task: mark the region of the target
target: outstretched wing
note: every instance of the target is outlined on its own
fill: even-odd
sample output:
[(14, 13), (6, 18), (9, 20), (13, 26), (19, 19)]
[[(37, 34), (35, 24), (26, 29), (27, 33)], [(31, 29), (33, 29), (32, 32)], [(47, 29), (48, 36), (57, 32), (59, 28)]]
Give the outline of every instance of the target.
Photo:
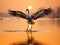
[(11, 16), (16, 16), (26, 19), (29, 17), (24, 13), (20, 11), (15, 11), (9, 10), (9, 14), (13, 15)]
[(44, 16), (44, 15), (48, 15), (53, 11), (51, 10), (53, 9), (50, 8), (46, 9), (40, 10), (35, 13), (32, 15), (30, 16), (34, 19), (37, 19)]

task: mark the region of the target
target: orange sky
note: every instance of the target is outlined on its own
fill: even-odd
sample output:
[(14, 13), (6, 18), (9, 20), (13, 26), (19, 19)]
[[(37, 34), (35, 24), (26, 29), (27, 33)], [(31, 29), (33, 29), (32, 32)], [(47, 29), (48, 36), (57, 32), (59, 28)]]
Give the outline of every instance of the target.
[(26, 11), (24, 10), (26, 10), (28, 6), (32, 6), (31, 14), (32, 13), (36, 12), (35, 11), (40, 9), (43, 8), (51, 7), (51, 8), (55, 9), (60, 6), (59, 3), (60, 5), (60, 0), (32, 0), (34, 1), (30, 0), (4, 0), (6, 1), (2, 0), (0, 2), (0, 12), (7, 12), (9, 8), (10, 9), (15, 10), (20, 10), (24, 12)]

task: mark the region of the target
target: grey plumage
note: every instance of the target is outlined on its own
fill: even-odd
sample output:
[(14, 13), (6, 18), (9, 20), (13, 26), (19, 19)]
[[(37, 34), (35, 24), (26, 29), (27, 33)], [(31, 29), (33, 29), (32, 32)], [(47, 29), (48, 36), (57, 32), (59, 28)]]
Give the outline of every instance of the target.
[(44, 15), (48, 15), (53, 11), (51, 10), (53, 9), (50, 8), (46, 9), (40, 10), (30, 16), (30, 17), (26, 14), (20, 11), (15, 11), (9, 10), (9, 14), (11, 14), (13, 16), (18, 16), (25, 19), (30, 20), (30, 19), (34, 19), (34, 20), (44, 16)]

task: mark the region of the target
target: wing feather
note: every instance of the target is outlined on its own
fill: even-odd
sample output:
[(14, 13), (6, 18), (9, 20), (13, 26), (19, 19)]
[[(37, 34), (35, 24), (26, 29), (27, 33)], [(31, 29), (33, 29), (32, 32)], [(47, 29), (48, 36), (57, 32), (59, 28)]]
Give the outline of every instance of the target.
[(36, 19), (42, 17), (44, 12), (43, 10), (40, 10), (38, 11), (32, 15), (30, 16), (34, 19)]
[[(32, 15), (30, 16), (34, 19), (37, 19), (42, 17), (46, 15), (49, 15), (52, 11), (52, 10), (53, 9), (50, 8), (46, 9), (40, 10), (35, 13)], [(44, 14), (45, 14), (45, 15), (44, 15)]]
[(16, 16), (26, 19), (29, 17), (24, 13), (20, 11), (15, 11), (9, 10), (9, 14), (13, 15), (11, 16)]

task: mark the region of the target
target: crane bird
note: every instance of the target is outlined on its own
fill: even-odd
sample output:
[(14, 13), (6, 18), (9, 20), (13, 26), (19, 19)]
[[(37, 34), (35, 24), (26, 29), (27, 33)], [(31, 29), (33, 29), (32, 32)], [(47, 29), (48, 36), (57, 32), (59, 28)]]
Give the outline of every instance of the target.
[(28, 14), (26, 14), (21, 11), (17, 11), (9, 10), (9, 14), (11, 14), (13, 16), (17, 16), (25, 19), (28, 20), (29, 23), (33, 24), (33, 21), (31, 20), (35, 20), (42, 17), (46, 15), (49, 15), (52, 11), (52, 9), (51, 8), (47, 8), (47, 9), (38, 10), (38, 11), (31, 15), (29, 13), (29, 9), (26, 9), (27, 12), (28, 10)]

